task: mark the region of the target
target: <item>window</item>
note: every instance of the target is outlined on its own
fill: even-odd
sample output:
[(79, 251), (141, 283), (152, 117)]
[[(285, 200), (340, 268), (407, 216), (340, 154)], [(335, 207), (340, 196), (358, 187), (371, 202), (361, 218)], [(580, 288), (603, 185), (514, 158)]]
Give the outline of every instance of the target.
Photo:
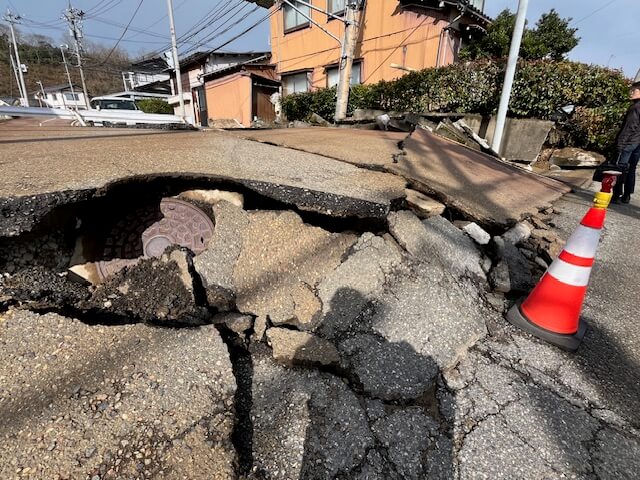
[(328, 12), (335, 15), (344, 12), (346, 4), (346, 0), (328, 0), (327, 8)]
[(286, 3), (283, 4), (284, 20), (284, 30), (285, 32), (308, 26), (311, 23), (307, 17), (311, 17), (311, 12), (310, 7), (301, 4), (295, 0), (291, 0), (291, 4), (295, 5), (296, 9), (295, 9), (290, 5)]
[[(330, 87), (336, 86), (338, 84), (339, 76), (339, 70), (338, 66), (326, 68), (327, 82), (327, 86)], [(362, 65), (361, 61), (354, 62), (352, 68), (351, 85), (356, 85), (361, 83), (361, 75)]]
[(79, 101), (79, 95), (75, 93), (64, 93), (64, 96), (65, 100), (70, 101)]
[(306, 72), (299, 73), (290, 75), (284, 75), (282, 78), (282, 82), (284, 95), (295, 93), (307, 92), (309, 90), (308, 73)]

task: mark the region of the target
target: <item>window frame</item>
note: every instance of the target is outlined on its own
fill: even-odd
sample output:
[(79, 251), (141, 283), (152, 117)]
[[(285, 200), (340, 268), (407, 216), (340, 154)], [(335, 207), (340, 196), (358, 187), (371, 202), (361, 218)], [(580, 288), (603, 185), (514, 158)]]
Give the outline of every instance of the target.
[[(297, 93), (301, 93), (310, 92), (312, 84), (310, 77), (310, 73), (312, 73), (312, 70), (308, 69), (300, 70), (289, 72), (285, 72), (280, 74), (282, 87), (282, 95), (285, 96)], [(301, 75), (305, 75), (306, 81), (306, 90), (298, 92), (293, 92), (287, 93), (285, 90), (285, 84), (288, 76), (289, 78), (299, 76)]]
[(327, 0), (326, 6), (326, 10), (330, 15), (327, 16), (327, 21), (336, 20), (334, 19), (336, 18), (331, 15), (338, 16), (343, 16), (347, 7), (347, 4), (348, 0), (344, 0), (344, 5), (342, 9), (343, 10), (335, 11), (336, 12), (331, 11), (330, 5), (333, 0)]
[[(286, 23), (286, 9), (288, 8), (292, 10), (297, 16), (302, 15), (295, 10), (289, 5), (283, 2), (282, 6), (283, 32), (285, 35), (290, 33), (311, 27), (311, 21), (306, 18), (306, 22), (287, 28)], [(311, 11), (310, 7), (304, 5), (295, 5), (301, 10), (304, 8), (308, 9), (308, 17), (311, 17)], [(289, 0), (294, 4), (296, 3), (296, 0)]]
[[(363, 63), (364, 63), (362, 58), (358, 58), (353, 60), (353, 66), (359, 65), (359, 73), (360, 77), (358, 83), (353, 83), (353, 75), (352, 77), (352, 81), (350, 84), (351, 86), (356, 85), (361, 85), (363, 77)], [(332, 64), (324, 66), (326, 81), (326, 87), (331, 88), (337, 85), (337, 84), (329, 86), (329, 71), (334, 69), (339, 71), (339, 64)]]

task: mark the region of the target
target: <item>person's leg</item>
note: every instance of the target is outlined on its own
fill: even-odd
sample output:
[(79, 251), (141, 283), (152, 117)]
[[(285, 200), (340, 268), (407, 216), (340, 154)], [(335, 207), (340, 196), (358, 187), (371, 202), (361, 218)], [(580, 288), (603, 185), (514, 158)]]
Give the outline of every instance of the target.
[(628, 168), (624, 188), (624, 193), (622, 201), (627, 204), (630, 200), (630, 196), (634, 193), (636, 180), (636, 171), (638, 163), (640, 159), (640, 145), (636, 145), (636, 147), (631, 153), (629, 157), (628, 164)]
[(613, 202), (617, 204), (619, 200), (623, 195), (624, 191), (624, 187), (627, 180), (626, 170), (628, 169), (630, 160), (633, 152), (637, 147), (637, 145), (630, 145), (620, 149), (618, 158), (617, 163), (623, 169), (622, 174), (618, 179), (614, 188)]

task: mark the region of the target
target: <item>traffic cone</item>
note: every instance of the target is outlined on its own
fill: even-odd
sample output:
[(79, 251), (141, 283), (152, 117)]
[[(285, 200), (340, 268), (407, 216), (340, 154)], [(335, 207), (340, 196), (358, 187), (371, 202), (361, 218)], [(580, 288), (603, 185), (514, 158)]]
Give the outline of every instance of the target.
[(589, 210), (576, 230), (567, 242), (564, 249), (547, 270), (535, 288), (523, 302), (519, 302), (510, 309), (506, 317), (509, 322), (535, 336), (566, 350), (575, 351), (579, 346), (586, 331), (586, 324), (579, 318), (586, 293), (590, 276), (606, 215), (606, 210), (612, 198), (612, 189), (620, 172), (607, 171), (603, 173), (602, 190), (595, 195), (594, 204)]

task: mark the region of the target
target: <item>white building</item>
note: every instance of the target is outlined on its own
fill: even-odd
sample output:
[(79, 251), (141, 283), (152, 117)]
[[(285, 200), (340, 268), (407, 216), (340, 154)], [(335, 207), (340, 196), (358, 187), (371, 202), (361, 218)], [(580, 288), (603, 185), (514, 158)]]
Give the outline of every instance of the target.
[(74, 109), (86, 109), (86, 105), (87, 103), (81, 87), (77, 85), (73, 85), (73, 91), (69, 84), (62, 84), (43, 88), (42, 90), (35, 92), (34, 97), (37, 102), (42, 104), (43, 107)]

